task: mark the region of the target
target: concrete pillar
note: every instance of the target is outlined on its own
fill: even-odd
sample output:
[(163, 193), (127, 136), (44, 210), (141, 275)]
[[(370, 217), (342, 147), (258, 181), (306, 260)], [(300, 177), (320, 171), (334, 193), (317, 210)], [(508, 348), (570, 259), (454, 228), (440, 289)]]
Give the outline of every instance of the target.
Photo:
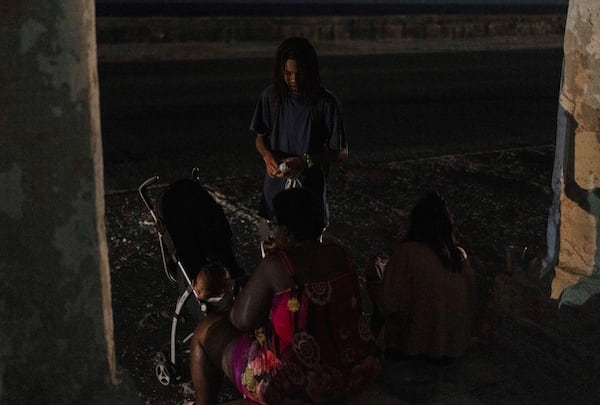
[(118, 374), (115, 358), (110, 283), (104, 222), (104, 195), (95, 35), (94, 0), (1, 0), (0, 9), (0, 401), (3, 405), (44, 403), (55, 404), (124, 404), (137, 402), (138, 397)]
[(550, 217), (549, 230), (558, 229), (558, 235), (549, 234), (549, 251), (556, 250), (555, 275), (552, 284), (551, 297), (568, 304), (582, 304), (592, 295), (600, 292), (600, 77), (600, 2), (596, 0), (570, 0), (564, 42), (564, 58), (558, 117), (555, 168), (553, 179), (555, 198), (554, 208)]

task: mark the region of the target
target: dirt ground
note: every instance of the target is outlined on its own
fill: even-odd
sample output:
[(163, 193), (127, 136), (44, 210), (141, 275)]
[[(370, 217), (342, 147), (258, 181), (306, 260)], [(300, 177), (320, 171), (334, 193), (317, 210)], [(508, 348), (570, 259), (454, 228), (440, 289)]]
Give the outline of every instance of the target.
[[(367, 257), (374, 253), (385, 256), (394, 241), (401, 237), (406, 230), (407, 216), (412, 205), (425, 190), (436, 189), (446, 197), (453, 211), (460, 234), (460, 241), (469, 254), (478, 275), (479, 304), (478, 309), (479, 326), (485, 318), (491, 285), (495, 276), (504, 270), (504, 248), (509, 245), (527, 246), (531, 255), (544, 250), (548, 209), (551, 205), (552, 195), (550, 187), (554, 154), (553, 146), (536, 146), (485, 152), (365, 164), (354, 160), (335, 168), (330, 179), (331, 225), (327, 234), (350, 248), (354, 255), (359, 275)], [(154, 374), (155, 355), (168, 345), (171, 320), (178, 294), (177, 287), (169, 282), (163, 272), (156, 229), (149, 213), (136, 191), (132, 190), (110, 192), (106, 197), (106, 217), (111, 269), (116, 348), (120, 367), (131, 376), (144, 402), (148, 404), (178, 404), (193, 394), (184, 366), (182, 381), (166, 387), (160, 384)], [(231, 223), (237, 255), (242, 266), (249, 272), (260, 261), (256, 232), (256, 212), (262, 173), (253, 171), (217, 178), (206, 172), (201, 182), (218, 197)], [(239, 397), (229, 386), (223, 392), (222, 401)], [(182, 332), (191, 328), (190, 322), (182, 319), (180, 324)], [(152, 196), (157, 197), (162, 190), (161, 185), (151, 190)], [(369, 304), (365, 301), (365, 311), (369, 311)]]

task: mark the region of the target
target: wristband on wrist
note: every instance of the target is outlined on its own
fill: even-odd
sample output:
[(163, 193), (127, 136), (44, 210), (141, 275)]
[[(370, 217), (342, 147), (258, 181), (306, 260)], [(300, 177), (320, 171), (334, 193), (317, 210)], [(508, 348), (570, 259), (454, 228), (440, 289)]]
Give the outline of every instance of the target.
[(311, 168), (314, 164), (309, 154), (305, 153), (304, 152), (303, 157), (307, 168)]

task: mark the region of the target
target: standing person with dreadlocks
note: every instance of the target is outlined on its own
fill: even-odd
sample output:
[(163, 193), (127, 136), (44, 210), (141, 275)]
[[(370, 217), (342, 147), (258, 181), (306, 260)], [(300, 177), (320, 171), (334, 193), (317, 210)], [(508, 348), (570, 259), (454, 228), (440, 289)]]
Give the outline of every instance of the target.
[(342, 117), (341, 101), (321, 85), (318, 60), (315, 50), (307, 39), (295, 37), (284, 40), (278, 47), (275, 60), (272, 84), (261, 93), (249, 128), (256, 134), (255, 145), (265, 163), (266, 173), (259, 211), (259, 215), (269, 221), (273, 216), (273, 198), (278, 192), (291, 187), (300, 187), (310, 190), (322, 199), (328, 225), (328, 211), (326, 183), (329, 165), (347, 157), (347, 142)]

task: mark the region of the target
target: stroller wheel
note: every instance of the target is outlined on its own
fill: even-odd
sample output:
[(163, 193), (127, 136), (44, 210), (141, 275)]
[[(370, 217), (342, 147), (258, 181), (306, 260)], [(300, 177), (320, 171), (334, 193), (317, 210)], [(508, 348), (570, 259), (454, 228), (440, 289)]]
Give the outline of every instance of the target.
[(174, 365), (167, 361), (165, 357), (161, 352), (157, 356), (155, 367), (155, 375), (160, 383), (165, 386), (167, 386), (178, 379), (179, 377)]

